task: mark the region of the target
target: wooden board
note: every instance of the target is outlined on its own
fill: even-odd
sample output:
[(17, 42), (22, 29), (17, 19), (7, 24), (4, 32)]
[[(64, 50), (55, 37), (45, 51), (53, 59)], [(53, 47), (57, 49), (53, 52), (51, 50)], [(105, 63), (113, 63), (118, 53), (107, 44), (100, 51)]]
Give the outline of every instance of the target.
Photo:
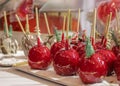
[[(16, 70), (29, 74), (35, 76), (46, 80), (54, 83), (58, 83), (58, 84), (63, 86), (63, 85), (67, 86), (65, 85), (70, 86), (87, 86), (83, 84), (78, 75), (70, 76), (63, 76), (57, 75), (52, 67), (51, 67), (47, 70), (35, 70), (31, 69), (28, 65), (25, 66), (15, 67)], [(86, 85), (89, 86), (119, 86), (119, 84), (117, 84), (116, 76), (112, 76), (108, 77), (105, 77), (105, 78), (102, 83), (98, 83)]]

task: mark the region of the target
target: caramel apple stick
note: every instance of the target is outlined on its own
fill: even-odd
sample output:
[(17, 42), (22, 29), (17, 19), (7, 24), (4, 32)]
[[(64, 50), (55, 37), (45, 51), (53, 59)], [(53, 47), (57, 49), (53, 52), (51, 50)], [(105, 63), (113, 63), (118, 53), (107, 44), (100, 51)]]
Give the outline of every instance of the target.
[(103, 36), (104, 34), (104, 38), (108, 28), (108, 25), (109, 15), (107, 15), (106, 25), (105, 26), (104, 33)]
[(105, 38), (107, 38), (109, 31), (111, 21), (112, 15), (112, 14), (111, 12), (108, 18), (108, 19), (107, 23), (108, 21), (106, 28), (105, 34)]
[(28, 15), (26, 15), (26, 33), (30, 33), (29, 26), (29, 22)]
[(67, 26), (66, 37), (68, 40), (68, 34), (70, 26), (70, 8), (68, 11), (67, 24)]
[(66, 24), (66, 15), (64, 15), (63, 18), (63, 26), (62, 33), (64, 33)]
[(96, 27), (96, 21), (97, 11), (95, 7), (94, 11), (94, 15), (93, 28), (93, 38), (95, 41), (95, 37)]
[(91, 29), (90, 37), (92, 37), (94, 41), (92, 42), (95, 43), (95, 38), (96, 26), (96, 18), (97, 12), (96, 7), (93, 12), (94, 16), (93, 19), (93, 23)]
[(80, 7), (78, 10), (78, 16), (77, 27), (77, 32), (79, 32), (80, 22)]
[(50, 28), (48, 23), (47, 14), (45, 13), (44, 12), (44, 16), (47, 28), (49, 36), (50, 34), (51, 36)]
[(35, 10), (36, 16), (36, 24), (37, 34), (38, 38), (40, 36), (40, 32), (38, 31), (40, 31), (39, 26), (39, 20), (38, 13), (39, 15), (38, 10), (38, 8), (36, 6)]
[(119, 15), (117, 9), (116, 10), (116, 14), (117, 26), (118, 32), (120, 30), (119, 23)]
[(7, 37), (9, 37), (8, 28), (8, 24), (7, 20), (6, 11), (4, 11), (4, 17), (5, 25), (6, 33)]
[(15, 15), (18, 22), (22, 31), (24, 34), (25, 35), (26, 35), (25, 31), (21, 22), (17, 14)]
[(93, 18), (93, 24), (91, 29), (91, 33), (90, 36), (93, 37), (94, 40), (95, 38), (96, 26), (96, 14), (97, 12), (95, 7), (93, 14), (94, 12), (94, 18), (93, 16), (94, 20)]

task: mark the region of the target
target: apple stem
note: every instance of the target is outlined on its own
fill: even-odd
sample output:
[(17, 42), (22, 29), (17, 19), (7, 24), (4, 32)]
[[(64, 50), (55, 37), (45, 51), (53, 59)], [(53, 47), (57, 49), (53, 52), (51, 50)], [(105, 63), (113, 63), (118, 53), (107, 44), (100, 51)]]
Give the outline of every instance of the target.
[(86, 55), (87, 57), (85, 58), (90, 58), (92, 54), (93, 55), (95, 53), (94, 49), (91, 43), (90, 38), (87, 37), (86, 44)]
[(106, 46), (107, 40), (103, 35), (101, 42), (101, 45)]
[(9, 37), (12, 37), (12, 34), (13, 28), (11, 24), (9, 27)]
[(64, 33), (62, 33), (62, 41), (64, 41)]
[(83, 30), (82, 38), (85, 42), (86, 36), (86, 30)]
[(66, 43), (65, 49), (68, 50), (69, 48), (69, 43), (67, 38)]
[(94, 47), (95, 41), (93, 37), (92, 36), (91, 38), (91, 42)]
[(41, 44), (40, 38), (38, 36), (37, 38), (37, 45), (40, 46)]

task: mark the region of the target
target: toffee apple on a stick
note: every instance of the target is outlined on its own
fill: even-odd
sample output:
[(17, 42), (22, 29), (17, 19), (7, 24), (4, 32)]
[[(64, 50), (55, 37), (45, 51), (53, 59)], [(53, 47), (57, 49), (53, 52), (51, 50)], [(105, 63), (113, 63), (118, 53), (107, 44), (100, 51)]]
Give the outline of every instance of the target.
[(84, 54), (79, 63), (79, 65), (78, 72), (79, 76), (83, 82), (83, 83), (87, 83), (88, 84), (102, 82), (102, 76), (106, 76), (107, 72), (107, 66), (106, 62), (104, 62), (103, 58), (102, 60), (103, 56), (100, 54), (95, 52), (95, 51), (91, 43), (90, 38), (89, 39), (87, 36), (86, 45), (85, 53), (86, 51), (85, 56)]
[[(77, 51), (79, 52), (80, 60), (85, 54), (85, 49), (86, 43), (85, 42), (87, 35), (86, 37), (86, 32), (84, 30), (83, 35), (81, 40), (83, 41), (80, 41), (78, 46)], [(96, 24), (96, 9), (94, 9), (94, 13), (93, 11), (94, 15), (93, 23), (90, 35), (93, 47), (94, 47), (95, 42), (95, 38)]]
[(26, 36), (25, 34), (22, 38), (22, 47), (26, 56), (28, 56), (28, 53), (31, 48), (35, 45), (36, 45), (37, 42), (35, 37), (32, 35), (31, 34), (29, 28), (29, 22), (28, 15), (26, 15), (26, 28), (25, 26), (26, 30), (25, 33), (26, 31)]
[(51, 47), (51, 51), (50, 49), (51, 53), (51, 57), (54, 58), (55, 54), (60, 50), (63, 48), (65, 48), (66, 40), (64, 38), (64, 33), (66, 22), (66, 16), (64, 15), (63, 29), (62, 32), (61, 41), (58, 35), (58, 31), (55, 27), (54, 30), (56, 36), (57, 42), (55, 42)]
[(3, 54), (8, 54), (15, 53), (13, 54), (17, 53), (18, 48), (18, 44), (17, 40), (14, 39), (12, 33), (12, 28), (11, 24), (8, 28), (8, 24), (6, 15), (6, 11), (4, 11), (4, 22), (5, 20), (4, 26), (5, 24), (4, 29), (4, 33), (6, 33), (2, 35), (0, 39), (0, 44), (1, 50)]
[(34, 69), (39, 69), (43, 70), (48, 68), (51, 63), (52, 59), (51, 56), (50, 51), (46, 46), (42, 44), (40, 39), (39, 24), (38, 13), (38, 9), (36, 6), (35, 10), (36, 14), (36, 22), (37, 26), (36, 24), (37, 34), (37, 45), (34, 46), (29, 50), (28, 59), (29, 66)]
[(79, 53), (78, 55), (77, 51), (70, 47), (69, 43), (67, 42), (69, 41), (68, 38), (69, 25), (70, 13), (70, 9), (68, 12), (68, 19), (67, 23), (68, 21), (67, 25), (68, 23), (67, 27), (67, 31), (66, 35), (67, 33), (66, 37), (67, 41), (66, 39), (65, 47), (58, 51), (55, 55), (53, 61), (53, 65), (54, 69), (57, 74), (65, 76), (72, 75), (76, 74), (78, 68), (79, 58)]
[(110, 23), (112, 15), (112, 13), (110, 13), (110, 16), (109, 14), (108, 19), (104, 33), (104, 37), (103, 37), (101, 42), (99, 43), (98, 41), (95, 45), (95, 48), (96, 52), (97, 52), (102, 55), (103, 55), (103, 60), (107, 63), (108, 69), (108, 75), (111, 75), (111, 73), (113, 70), (113, 65), (116, 59), (116, 57), (112, 51), (110, 49), (111, 45), (110, 41), (111, 43), (111, 38), (109, 37), (111, 34), (109, 29), (110, 27)]
[(29, 57), (28, 56), (28, 53), (31, 48), (36, 44), (36, 40), (34, 36), (33, 38), (33, 35), (30, 34), (29, 25), (28, 15), (26, 15), (26, 31), (25, 31), (21, 22), (20, 19), (16, 13), (16, 18), (24, 35), (23, 36), (21, 40), (22, 40), (22, 48), (24, 52), (25, 56)]
[[(83, 40), (83, 38), (79, 38), (80, 24), (80, 7), (78, 10), (78, 15), (77, 28), (77, 33), (76, 31), (74, 35), (73, 33), (74, 37), (73, 35), (71, 43), (73, 47), (73, 48), (79, 52), (81, 52), (83, 48), (83, 47), (85, 44)], [(83, 30), (83, 33), (85, 36), (84, 32)]]

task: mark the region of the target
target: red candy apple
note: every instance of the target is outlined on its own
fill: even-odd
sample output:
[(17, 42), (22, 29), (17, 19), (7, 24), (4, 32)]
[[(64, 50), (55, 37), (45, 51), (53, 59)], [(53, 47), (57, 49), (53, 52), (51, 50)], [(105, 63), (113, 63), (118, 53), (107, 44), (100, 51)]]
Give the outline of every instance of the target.
[(112, 12), (112, 20), (115, 19), (116, 11), (116, 6), (114, 2), (104, 2), (102, 3), (98, 6), (98, 10), (97, 11), (98, 17), (102, 22), (106, 23), (108, 15)]
[(38, 37), (38, 41), (37, 39), (38, 43), (38, 45), (36, 45), (30, 49), (28, 57), (28, 62), (31, 68), (36, 69), (47, 69), (51, 62), (51, 59), (50, 50), (45, 46), (40, 43), (40, 39)]
[(94, 52), (93, 46), (92, 46), (89, 38), (88, 37), (86, 44), (86, 55), (88, 56), (86, 56), (80, 60), (78, 71), (78, 73), (81, 79), (84, 83), (89, 83), (87, 84), (91, 83), (95, 83), (100, 82), (102, 81), (101, 77), (106, 75), (107, 73), (107, 65), (105, 61), (103, 61), (102, 56), (101, 54)]
[(66, 43), (66, 46), (67, 47), (57, 52), (53, 60), (53, 64), (54, 70), (55, 70), (57, 74), (62, 75), (67, 75), (65, 76), (69, 75), (72, 75), (76, 73), (78, 68), (79, 56), (79, 55), (76, 50), (73, 49), (68, 46), (70, 45), (67, 45), (69, 43)]

